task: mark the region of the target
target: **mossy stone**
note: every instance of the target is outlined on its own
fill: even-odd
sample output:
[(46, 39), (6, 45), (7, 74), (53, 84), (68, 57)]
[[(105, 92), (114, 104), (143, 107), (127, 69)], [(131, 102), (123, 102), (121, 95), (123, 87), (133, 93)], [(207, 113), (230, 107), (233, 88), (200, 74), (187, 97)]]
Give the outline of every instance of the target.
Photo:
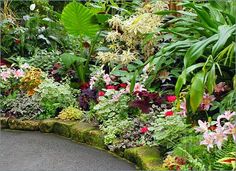
[(9, 128), (8, 123), (8, 118), (4, 117), (0, 117), (0, 128), (3, 129)]
[(45, 119), (47, 120), (42, 120), (39, 125), (39, 129), (41, 132), (48, 133), (52, 133), (53, 132), (54, 124), (58, 121), (54, 119)]
[(85, 142), (87, 144), (100, 148), (105, 149), (106, 147), (104, 143), (104, 137), (102, 131), (98, 130), (92, 130), (88, 132), (86, 132), (86, 136), (84, 136)]
[(95, 129), (95, 128), (92, 124), (81, 122), (77, 122), (76, 124), (71, 127), (71, 138), (76, 141), (78, 142), (85, 143), (85, 137), (88, 136), (88, 132)]
[(77, 123), (74, 121), (63, 121), (59, 120), (54, 123), (53, 132), (60, 135), (64, 136), (68, 138), (70, 138), (71, 134), (71, 127)]
[(162, 164), (162, 159), (160, 155), (159, 151), (157, 147), (149, 147), (145, 146), (143, 147), (138, 147), (134, 148), (126, 149), (124, 153), (124, 157), (130, 161), (137, 164), (138, 167), (144, 170), (167, 170), (161, 166)]
[(39, 121), (31, 120), (24, 120), (14, 119), (10, 119), (9, 118), (8, 123), (10, 129), (21, 130), (34, 131), (38, 131), (39, 129)]

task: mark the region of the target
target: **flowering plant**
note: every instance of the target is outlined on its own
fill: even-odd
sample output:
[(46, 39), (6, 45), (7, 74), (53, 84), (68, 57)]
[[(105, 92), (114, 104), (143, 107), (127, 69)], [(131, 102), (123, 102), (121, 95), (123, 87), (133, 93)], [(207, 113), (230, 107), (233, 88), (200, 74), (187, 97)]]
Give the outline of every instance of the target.
[[(207, 146), (207, 150), (210, 151), (210, 148), (214, 148), (214, 144), (215, 145), (220, 149), (221, 149), (224, 142), (231, 138), (233, 138), (233, 140), (236, 144), (236, 114), (235, 112), (225, 111), (224, 114), (219, 115), (216, 122), (204, 122), (200, 120), (198, 120), (199, 127), (195, 128), (196, 132), (200, 132), (203, 133), (203, 140), (199, 143), (202, 145), (203, 145)], [(214, 126), (212, 130), (212, 125)]]
[(21, 65), (20, 68), (16, 68), (12, 66), (13, 67), (7, 68), (9, 67), (5, 66), (6, 65), (0, 66), (0, 86), (1, 94), (5, 94), (6, 95), (10, 94), (10, 93), (18, 88), (19, 88), (21, 78), (24, 76), (26, 71), (28, 70), (29, 66), (29, 65), (25, 63), (26, 64)]

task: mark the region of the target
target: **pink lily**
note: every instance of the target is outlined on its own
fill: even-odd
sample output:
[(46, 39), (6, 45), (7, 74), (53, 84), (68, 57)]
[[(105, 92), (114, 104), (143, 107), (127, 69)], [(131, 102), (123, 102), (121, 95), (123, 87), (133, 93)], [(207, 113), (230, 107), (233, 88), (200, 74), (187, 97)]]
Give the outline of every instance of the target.
[(111, 79), (109, 75), (107, 74), (106, 73), (103, 77), (104, 81), (105, 81), (106, 85), (110, 85)]
[(203, 122), (200, 120), (198, 120), (199, 127), (194, 129), (197, 131), (195, 132), (203, 132), (204, 133), (208, 131), (208, 124), (205, 120), (205, 122)]
[(225, 139), (226, 141), (227, 139), (227, 137), (223, 128), (224, 127), (218, 126), (216, 129), (216, 133), (214, 135), (215, 143), (220, 150), (222, 146), (222, 145)]
[(213, 146), (214, 144), (214, 133), (210, 132), (211, 133), (206, 132), (203, 134), (204, 140), (199, 143), (202, 145), (206, 145), (207, 147), (208, 152), (210, 149), (211, 148), (215, 147)]
[(223, 119), (227, 119), (229, 121), (232, 116), (236, 116), (236, 113), (234, 112), (231, 113), (230, 111), (225, 111), (223, 115), (219, 115), (217, 118), (217, 122), (220, 123), (220, 120)]

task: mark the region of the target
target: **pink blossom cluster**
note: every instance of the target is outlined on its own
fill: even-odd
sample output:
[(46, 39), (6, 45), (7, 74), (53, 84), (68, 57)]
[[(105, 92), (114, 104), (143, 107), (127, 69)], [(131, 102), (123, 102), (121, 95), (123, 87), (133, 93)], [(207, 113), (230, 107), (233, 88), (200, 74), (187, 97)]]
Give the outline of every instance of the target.
[(13, 67), (13, 69), (5, 67), (6, 66), (2, 66), (1, 70), (0, 71), (0, 78), (5, 81), (6, 81), (11, 78), (15, 78), (17, 79), (23, 77), (25, 73), (24, 72), (22, 69), (14, 69)]
[(195, 128), (196, 132), (199, 132), (203, 133), (203, 141), (200, 142), (201, 145), (206, 145), (209, 152), (210, 148), (214, 148), (214, 145), (216, 145), (220, 150), (224, 141), (228, 140), (230, 134), (236, 144), (236, 118), (235, 120), (236, 113), (234, 112), (229, 111), (225, 111), (224, 114), (218, 116), (216, 124), (216, 126), (212, 130), (211, 127), (212, 127), (209, 122), (198, 120), (199, 127)]

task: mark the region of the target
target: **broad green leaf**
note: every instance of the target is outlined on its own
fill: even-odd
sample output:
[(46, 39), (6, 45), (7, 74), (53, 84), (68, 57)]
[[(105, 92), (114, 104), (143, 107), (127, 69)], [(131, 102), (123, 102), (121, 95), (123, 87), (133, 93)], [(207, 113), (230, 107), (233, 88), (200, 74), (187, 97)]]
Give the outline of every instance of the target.
[(76, 36), (87, 36), (92, 37), (96, 35), (96, 33), (100, 30), (99, 25), (95, 24), (94, 25), (93, 18), (94, 14), (87, 8), (81, 4), (74, 1), (70, 3), (63, 9), (61, 17), (61, 20), (64, 26), (69, 33)]
[(208, 38), (198, 42), (192, 45), (189, 49), (185, 55), (184, 60), (184, 65), (186, 68), (194, 63), (203, 53), (206, 47), (211, 43), (217, 40), (218, 39), (218, 35), (216, 34)]
[(127, 71), (121, 70), (115, 70), (110, 73), (116, 76), (125, 76), (129, 73)]
[(203, 98), (204, 90), (204, 74), (205, 76), (204, 72), (200, 72), (196, 74), (192, 80), (192, 82), (189, 93), (190, 93), (190, 105), (193, 112), (195, 113), (197, 109), (201, 103)]
[(175, 95), (178, 96), (182, 88), (182, 87), (186, 82), (186, 71), (185, 69), (179, 77), (178, 77), (175, 87)]
[(218, 40), (214, 46), (213, 45), (212, 51), (213, 55), (214, 55), (224, 47), (227, 41), (230, 37), (233, 37), (233, 34), (236, 30), (236, 25), (231, 26), (227, 25), (223, 25), (218, 28), (219, 29)]
[(82, 63), (86, 61), (86, 59), (84, 58), (79, 57), (75, 55), (67, 53), (63, 53), (60, 57), (61, 57), (62, 62), (65, 66), (67, 68), (72, 67), (70, 66), (76, 62), (81, 63)]
[(215, 69), (215, 65), (214, 63), (211, 69), (206, 75), (206, 83), (207, 89), (210, 94), (214, 92), (213, 91), (215, 86), (216, 76)]

